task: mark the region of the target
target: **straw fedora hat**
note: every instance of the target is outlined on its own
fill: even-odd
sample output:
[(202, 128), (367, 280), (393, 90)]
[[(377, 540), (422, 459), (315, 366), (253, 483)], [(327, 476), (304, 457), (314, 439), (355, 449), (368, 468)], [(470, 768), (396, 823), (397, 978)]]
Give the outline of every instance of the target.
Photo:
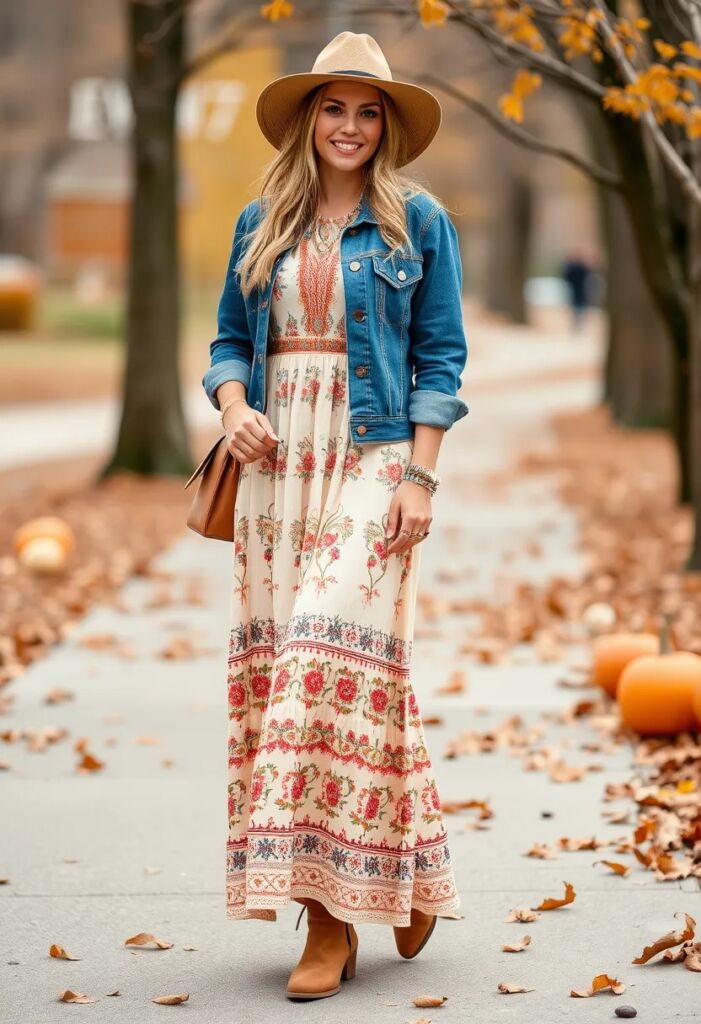
[(410, 162), (426, 149), (434, 137), (441, 123), (441, 106), (436, 97), (429, 91), (414, 84), (393, 80), (389, 65), (380, 47), (374, 38), (368, 34), (343, 31), (334, 37), (318, 54), (311, 72), (286, 75), (270, 82), (258, 96), (256, 107), (257, 120), (264, 135), (275, 148), (280, 149), (287, 129), (303, 98), (309, 91), (319, 84), (348, 78), (373, 85), (387, 93), (394, 102), (407, 137), (406, 155), (400, 166)]

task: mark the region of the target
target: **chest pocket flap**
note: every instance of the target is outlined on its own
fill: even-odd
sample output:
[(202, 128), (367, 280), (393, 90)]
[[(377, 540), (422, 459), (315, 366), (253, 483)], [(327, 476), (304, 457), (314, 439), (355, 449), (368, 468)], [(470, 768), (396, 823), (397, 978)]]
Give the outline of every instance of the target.
[(422, 262), (420, 258), (416, 257), (395, 256), (393, 261), (379, 254), (374, 254), (372, 258), (374, 272), (395, 288), (401, 288), (414, 283), (422, 277)]

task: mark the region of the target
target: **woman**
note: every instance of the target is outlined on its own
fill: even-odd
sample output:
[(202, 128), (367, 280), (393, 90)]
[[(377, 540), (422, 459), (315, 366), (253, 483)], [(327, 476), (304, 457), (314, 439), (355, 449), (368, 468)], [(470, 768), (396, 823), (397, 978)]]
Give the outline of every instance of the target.
[(426, 89), (393, 81), (384, 55), (372, 36), (343, 31), (321, 51), (310, 74), (288, 75), (269, 84), (258, 97), (257, 116), (263, 133), (279, 151), (264, 177), (259, 196), (239, 216), (218, 318), (219, 328), (202, 386), (221, 415), (231, 452), (242, 464), (236, 504), (229, 658), (229, 827), (227, 869), (227, 915), (276, 921), (276, 910), (295, 900), (307, 907), (308, 941), (286, 989), (290, 999), (332, 996), (355, 971), (358, 921), (391, 924), (399, 953), (410, 959), (425, 945), (439, 915), (459, 906), (440, 803), (409, 673), (419, 563), (417, 546), (429, 533), (438, 452), (445, 430), (469, 411), (457, 394), (467, 353), (461, 313), (461, 268), (455, 228), (436, 199), (396, 171), (428, 146), (440, 123), (440, 105)]

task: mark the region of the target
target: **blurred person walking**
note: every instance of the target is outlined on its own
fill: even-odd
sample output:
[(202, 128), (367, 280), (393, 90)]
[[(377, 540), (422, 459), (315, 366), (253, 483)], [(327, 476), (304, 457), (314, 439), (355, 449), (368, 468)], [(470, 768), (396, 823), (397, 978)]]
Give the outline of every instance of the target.
[(444, 432), (469, 411), (457, 394), (468, 354), (461, 309), (462, 273), (457, 233), (443, 205), (426, 189), (397, 171), (428, 147), (440, 125), (441, 105), (425, 88), (393, 80), (385, 56), (373, 36), (343, 31), (319, 53), (311, 72), (276, 78), (260, 92), (255, 113), (264, 135), (279, 151), (263, 175), (258, 197), (238, 217), (204, 389), (222, 416), (229, 450), (242, 464), (234, 517), (233, 574), (228, 660), (229, 747), (226, 913), (232, 919), (272, 919), (293, 899), (307, 909), (308, 939), (285, 992), (293, 1000), (333, 996), (355, 974), (359, 923), (391, 924), (399, 954), (412, 959), (429, 940), (438, 916), (460, 907), (438, 792), (410, 674), (420, 549), (432, 523), (431, 498), (440, 482), (435, 468)]
[(563, 261), (561, 275), (568, 287), (569, 303), (572, 315), (572, 326), (574, 331), (578, 332), (582, 327), (584, 315), (593, 298), (592, 293), (595, 275), (593, 266), (584, 250), (576, 249)]

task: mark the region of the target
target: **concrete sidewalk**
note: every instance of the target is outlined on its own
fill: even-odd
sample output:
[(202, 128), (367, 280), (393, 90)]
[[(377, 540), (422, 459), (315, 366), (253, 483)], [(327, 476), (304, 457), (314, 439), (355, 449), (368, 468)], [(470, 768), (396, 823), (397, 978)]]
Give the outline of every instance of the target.
[[(426, 1019), (484, 1024), (499, 1020), (551, 1022), (612, 1020), (616, 1006), (633, 1003), (642, 1022), (697, 1018), (700, 980), (680, 965), (631, 965), (644, 946), (677, 925), (675, 910), (700, 915), (697, 881), (657, 883), (651, 873), (634, 868), (628, 878), (616, 878), (591, 864), (606, 851), (565, 853), (552, 861), (521, 856), (535, 841), (555, 844), (560, 836), (611, 838), (628, 831), (601, 818), (604, 785), (629, 778), (630, 754), (596, 755), (605, 767), (576, 784), (555, 784), (542, 772), (528, 772), (506, 751), (446, 760), (444, 746), (463, 729), (485, 730), (517, 712), (532, 723), (544, 712), (570, 706), (578, 696), (556, 685), (564, 666), (534, 661), (527, 648), (518, 666), (472, 666), (458, 651), (470, 624), (452, 615), (436, 626), (418, 618), (412, 678), (423, 715), (443, 714), (444, 724), (426, 730), (442, 798), (488, 798), (496, 813), (487, 832), (469, 829), (466, 814), (446, 816), (465, 918), (439, 921), (431, 942), (414, 962), (397, 957), (390, 928), (359, 927), (358, 975), (335, 998), (294, 1005), (283, 997), (286, 980), (303, 946), (303, 929), (293, 931), (299, 906), (291, 904), (276, 923), (226, 921), (224, 914), (226, 707), (225, 662), (230, 586), (230, 547), (186, 534), (156, 564), (175, 575), (172, 592), (180, 598), (189, 579), (202, 579), (207, 603), (145, 607), (159, 584), (135, 578), (121, 592), (126, 610), (96, 607), (61, 647), (15, 682), (16, 708), (2, 720), (2, 730), (56, 726), (71, 734), (42, 753), (28, 753), (23, 742), (3, 746), (1, 757), (12, 765), (3, 775), (1, 874), (11, 879), (0, 891), (2, 966), (1, 1020), (10, 1024), (52, 1024), (76, 1015), (102, 1022), (151, 1022), (180, 1011), (201, 1022), (271, 1024), (282, 1015), (316, 1022), (372, 1018), (380, 1024)], [(470, 417), (446, 435), (439, 470), (445, 482), (434, 500), (434, 528), (422, 551), (422, 590), (444, 596), (490, 596), (507, 575), (537, 581), (554, 574), (576, 574), (580, 566), (575, 521), (556, 499), (553, 480), (522, 481), (498, 502), (484, 486), (485, 474), (508, 466), (519, 453), (551, 445), (545, 418), (556, 410), (584, 407), (596, 400), (596, 385), (585, 379), (524, 387), (518, 375), (520, 352), (533, 373), (536, 348), (546, 369), (562, 354), (523, 332), (504, 342), (514, 385), (469, 396)], [(504, 923), (508, 910), (562, 894), (564, 879), (574, 883), (576, 903), (528, 925)], [(586, 724), (548, 728), (548, 742), (564, 741), (568, 761), (581, 764), (580, 742), (593, 738)], [(626, 994), (579, 1000), (568, 996), (605, 971), (627, 984)], [(185, 632), (209, 651), (194, 659), (162, 660), (157, 652)], [(133, 649), (134, 659), (84, 648), (81, 636), (110, 633)], [(78, 776), (73, 744), (81, 736), (106, 766), (100, 773)], [(175, 944), (170, 950), (129, 951), (123, 940), (142, 930)], [(470, 686), (464, 695), (436, 696), (433, 689), (457, 668), (466, 668)], [(78, 1010), (55, 1001), (65, 987), (85, 992), (99, 1002)], [(168, 1010), (149, 1001), (156, 995), (190, 992), (185, 1008)], [(417, 1010), (411, 998), (425, 993), (449, 997), (441, 1009)], [(43, 696), (55, 686), (74, 691), (75, 701), (48, 707)], [(533, 944), (521, 954), (503, 954), (501, 945), (529, 933)], [(532, 986), (533, 993), (505, 996), (496, 991), (502, 980)], [(47, 956), (53, 942), (82, 959), (72, 963)], [(537, 561), (524, 548), (536, 536), (545, 551)], [(157, 735), (159, 746), (133, 741)], [(589, 340), (590, 361), (599, 349)]]

